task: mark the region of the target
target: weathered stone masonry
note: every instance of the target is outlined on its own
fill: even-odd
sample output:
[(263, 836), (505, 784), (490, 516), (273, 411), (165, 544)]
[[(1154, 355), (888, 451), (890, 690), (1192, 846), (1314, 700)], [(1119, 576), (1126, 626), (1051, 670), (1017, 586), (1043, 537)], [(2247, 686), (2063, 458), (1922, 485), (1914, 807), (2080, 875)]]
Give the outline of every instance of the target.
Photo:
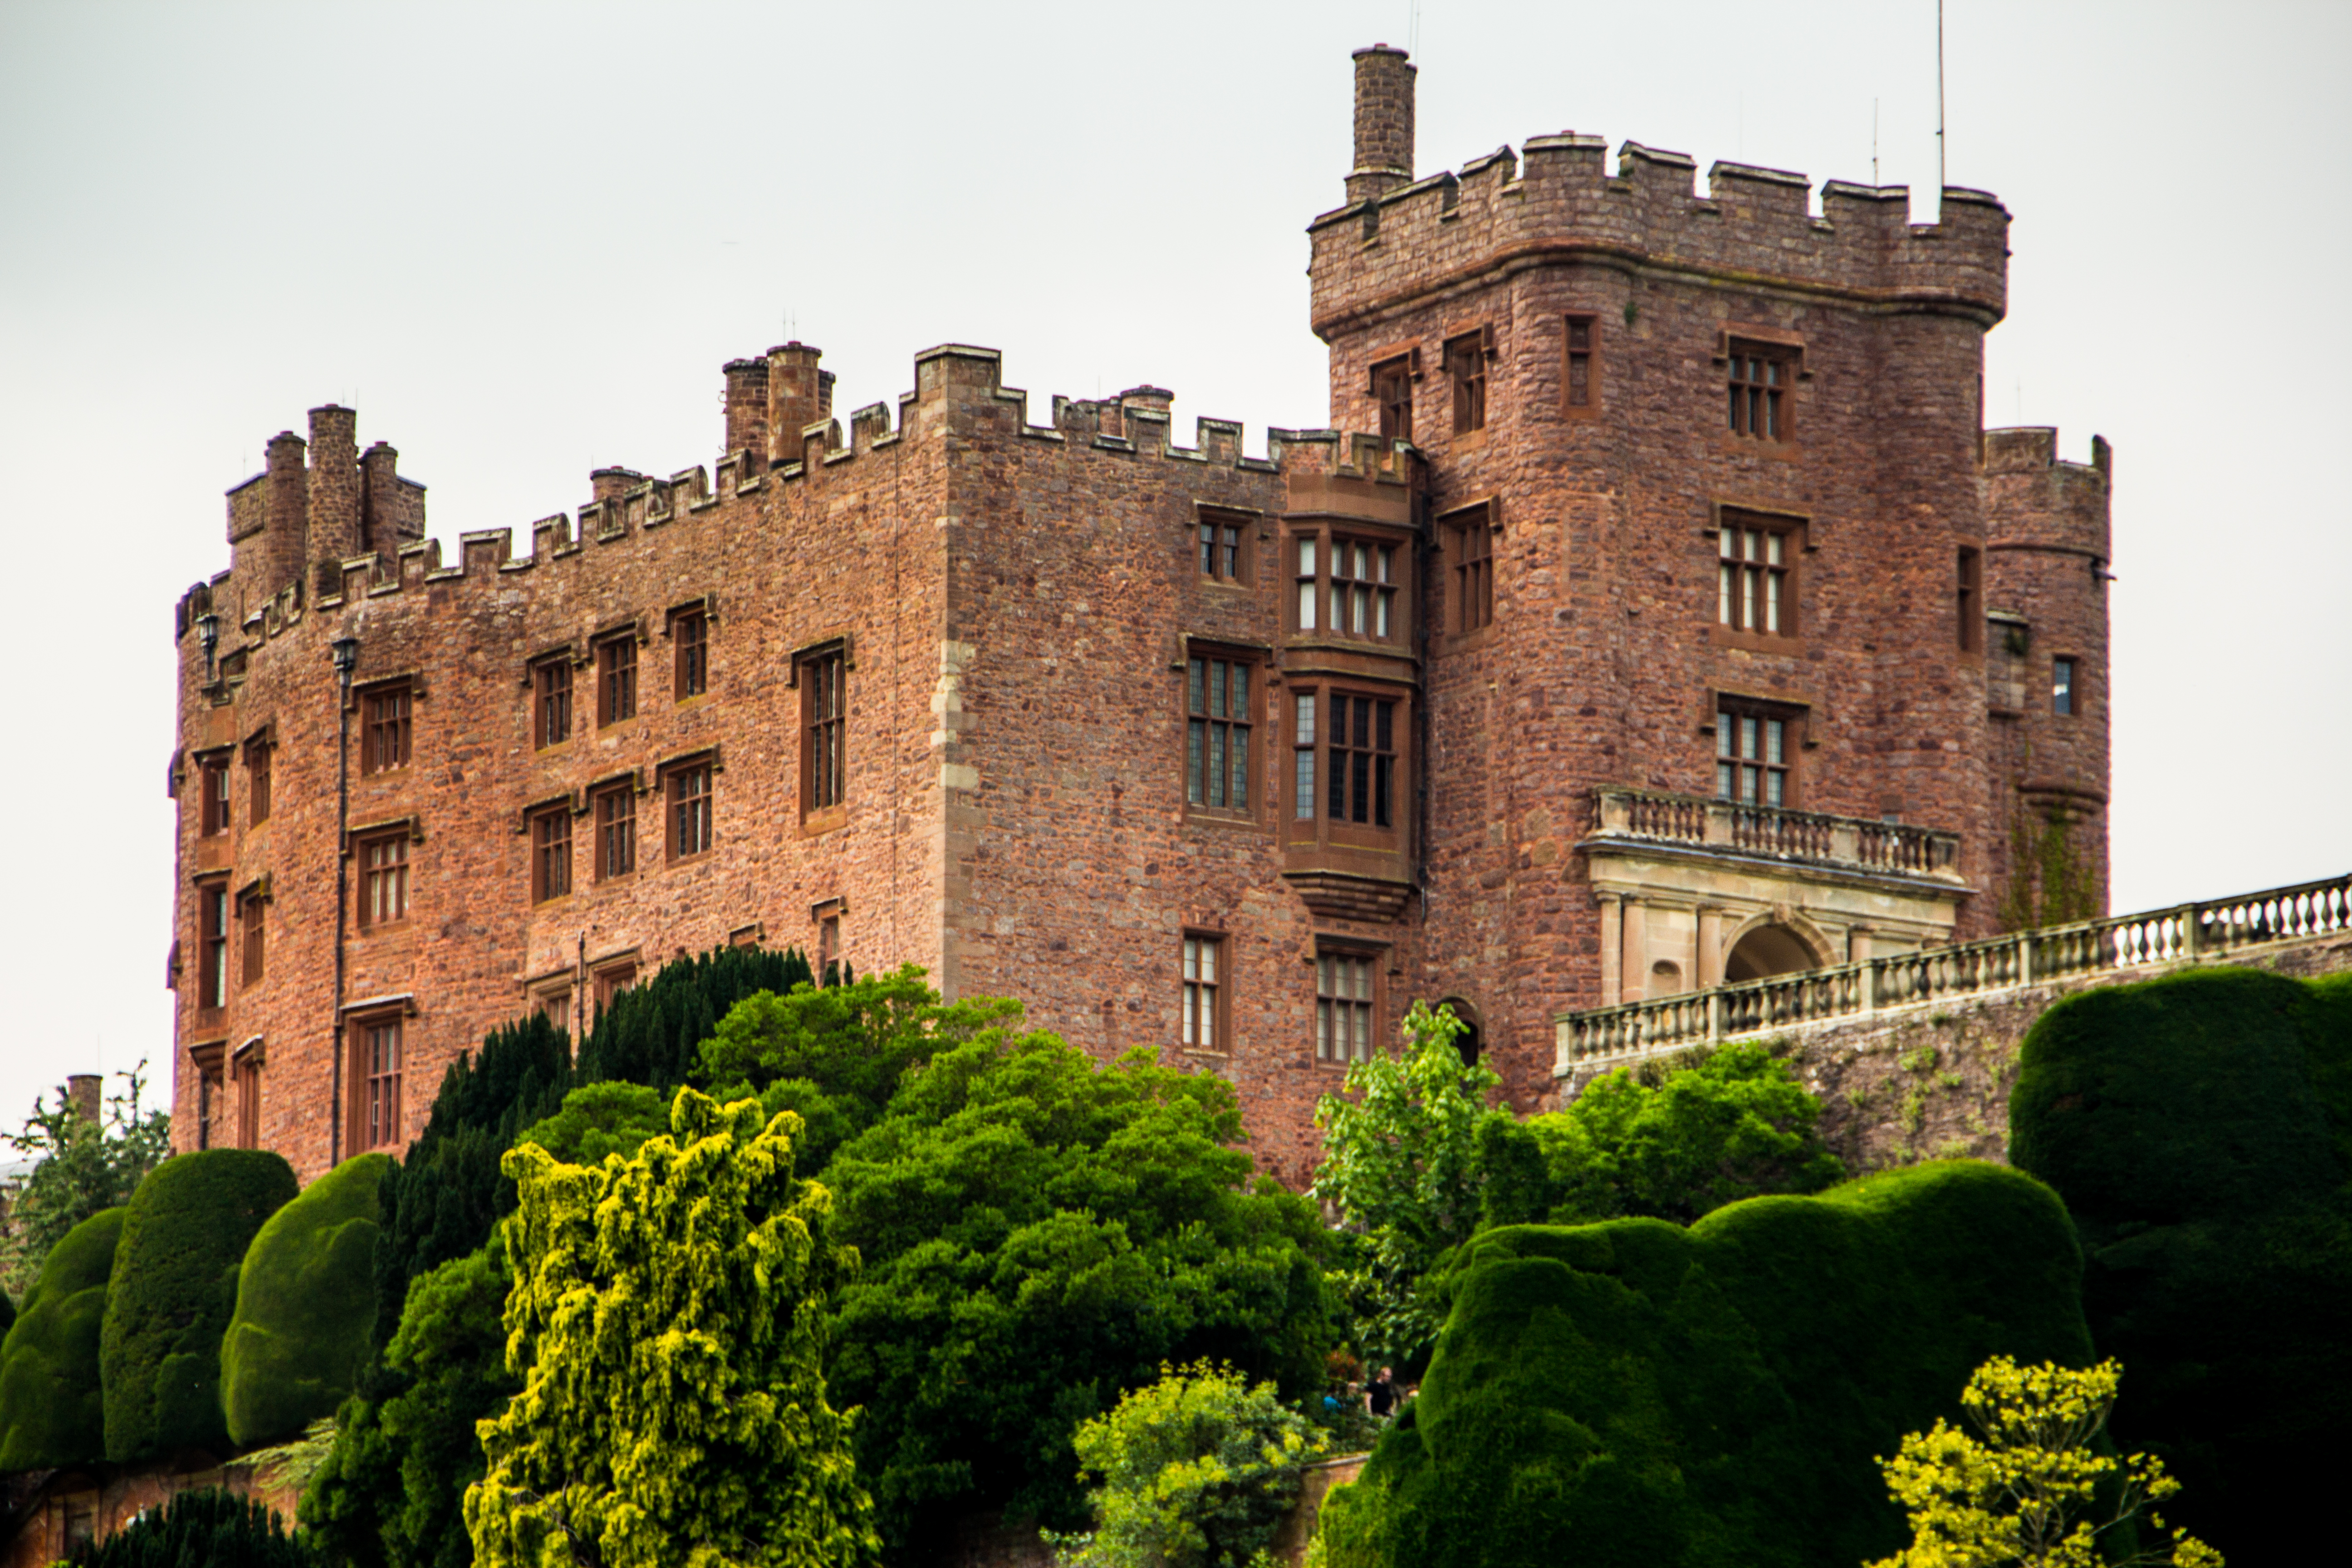
[[(815, 350), (794, 342), (725, 367), (725, 454), (666, 479), (600, 468), (576, 517), (464, 537), (453, 561), (424, 535), (424, 492), (336, 406), (270, 442), (266, 471), (229, 493), (230, 567), (180, 604), (175, 1125), (183, 1137), (266, 1142), (310, 1176), (369, 1139), (368, 1054), (394, 1020), (404, 1056), (393, 1143), (415, 1135), (446, 1063), (529, 1006), (583, 1018), (601, 994), (676, 954), (733, 940), (836, 951), (864, 972), (914, 962), (950, 994), (1003, 994), (1097, 1055), (1151, 1047), (1235, 1083), (1263, 1164), (1295, 1182), (1312, 1167), (1314, 1099), (1339, 1079), (1318, 978), (1368, 987), (1381, 1039), (1413, 996), (1455, 1001), (1523, 1105), (1549, 1091), (1553, 1017), (1564, 1009), (1948, 941), (2105, 898), (2106, 461), (2057, 464), (2052, 432), (1980, 429), (1981, 339), (2005, 310), (2006, 212), (1984, 194), (1948, 189), (1940, 225), (1908, 225), (1905, 192), (1829, 184), (1814, 217), (1801, 177), (1718, 163), (1701, 199), (1683, 157), (1563, 133), (1415, 182), (1411, 63), (1382, 47), (1358, 54), (1357, 150), (1344, 205), (1312, 223), (1313, 328), (1330, 347), (1332, 431), (1272, 431), (1262, 460), (1221, 420), (1176, 445), (1163, 389), (1030, 410), (989, 351), (948, 345), (917, 356), (913, 391), (837, 420)], [(1787, 741), (1782, 803), (1716, 799), (1722, 713), (1775, 716)], [(1724, 530), (1778, 537), (1785, 601), (1772, 627), (1719, 624)], [(843, 800), (812, 797), (808, 655), (843, 662)], [(1228, 788), (1196, 800), (1194, 669), (1246, 672), (1248, 701), (1216, 726)], [(1184, 1050), (1186, 940), (1217, 953), (1215, 1038)], [(410, 877), (405, 916), (362, 924), (366, 858), (396, 838)], [(370, 768), (371, 699), (405, 690), (412, 730), (404, 764)], [(673, 856), (676, 781), (709, 768), (711, 847)], [(1732, 382), (1769, 361), (1778, 413), (1768, 436), (1731, 428)], [(605, 649), (635, 651), (635, 716), (597, 722)], [(571, 672), (571, 736), (539, 744), (537, 670)], [(606, 800), (634, 807), (635, 868), (598, 878)], [(569, 824), (569, 891), (538, 894), (539, 823)], [(707, 689), (677, 694), (680, 630), (698, 616), (709, 640)], [(2073, 712), (2053, 712), (2052, 658), (2075, 660)], [(332, 651), (356, 643), (346, 705)]]

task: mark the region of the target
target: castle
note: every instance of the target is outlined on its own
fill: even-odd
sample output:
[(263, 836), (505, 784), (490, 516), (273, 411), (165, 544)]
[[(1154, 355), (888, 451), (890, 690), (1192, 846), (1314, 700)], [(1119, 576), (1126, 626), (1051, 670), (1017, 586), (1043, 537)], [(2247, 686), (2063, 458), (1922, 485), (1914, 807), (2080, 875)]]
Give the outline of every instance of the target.
[(2059, 463), (2053, 430), (1983, 428), (1982, 338), (2005, 311), (2007, 212), (1988, 194), (1948, 186), (1936, 225), (1909, 223), (1906, 192), (1805, 178), (1718, 162), (1701, 198), (1685, 156), (1561, 133), (1416, 179), (1412, 63), (1383, 45), (1356, 54), (1355, 158), (1342, 205), (1311, 222), (1312, 329), (1329, 346), (1330, 430), (1272, 430), (1264, 459), (1244, 456), (1239, 426), (1204, 418), (1182, 445), (1158, 387), (1032, 410), (992, 351), (948, 344), (916, 357), (913, 391), (838, 418), (817, 351), (795, 342), (724, 367), (724, 453), (666, 478), (603, 468), (575, 516), (463, 536), (454, 560), (425, 536), (424, 491), (336, 405), (268, 443), (266, 470), (228, 491), (229, 567), (178, 605), (175, 1138), (277, 1148), (303, 1173), (415, 1136), (446, 1065), (526, 1008), (579, 1028), (600, 1002), (676, 955), (730, 942), (796, 946), (867, 973), (916, 963), (945, 994), (1020, 996), (1031, 1019), (1103, 1056), (1149, 1047), (1235, 1085), (1262, 1167), (1300, 1182), (1317, 1155), (1311, 1107), (1422, 998), (1453, 1002), (1521, 1107), (1551, 1095), (1554, 1020), (1564, 1012), (1937, 944), (2105, 907), (2108, 462)]

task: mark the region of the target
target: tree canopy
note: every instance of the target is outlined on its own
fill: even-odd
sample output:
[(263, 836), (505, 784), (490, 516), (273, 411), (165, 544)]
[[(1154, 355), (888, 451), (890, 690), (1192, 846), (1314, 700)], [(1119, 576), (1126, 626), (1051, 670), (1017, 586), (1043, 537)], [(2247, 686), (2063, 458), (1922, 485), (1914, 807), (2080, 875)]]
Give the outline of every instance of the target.
[(99, 1212), (125, 1205), (144, 1177), (170, 1154), (170, 1120), (165, 1110), (142, 1109), (144, 1061), (133, 1069), (115, 1074), (121, 1089), (107, 1098), (98, 1121), (82, 1116), (61, 1088), (53, 1105), (37, 1100), (24, 1127), (4, 1139), (16, 1152), (38, 1162), (0, 1212), (0, 1290), (21, 1298), (65, 1234)]
[(828, 1194), (793, 1173), (792, 1114), (765, 1118), (752, 1100), (727, 1106), (684, 1088), (672, 1104), (672, 1132), (595, 1168), (561, 1163), (536, 1143), (520, 1143), (504, 1161), (520, 1200), (504, 1229), (516, 1279), (506, 1307), (509, 1367), (524, 1385), (483, 1433), (488, 1472), (466, 1492), (465, 1519), (481, 1568), (571, 1562), (607, 1568), (851, 1567), (872, 1560), (877, 1545), (849, 1450), (849, 1420), (828, 1403), (819, 1356), (827, 1294), (854, 1261), (827, 1237)]

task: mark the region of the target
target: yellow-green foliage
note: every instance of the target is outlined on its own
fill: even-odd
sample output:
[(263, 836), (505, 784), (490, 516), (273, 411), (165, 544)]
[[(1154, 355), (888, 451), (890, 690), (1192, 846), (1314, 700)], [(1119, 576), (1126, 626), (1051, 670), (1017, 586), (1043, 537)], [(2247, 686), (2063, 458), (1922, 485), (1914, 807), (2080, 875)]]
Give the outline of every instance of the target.
[(509, 1366), (525, 1386), (482, 1431), (489, 1470), (466, 1495), (465, 1516), (478, 1568), (593, 1562), (613, 1568), (730, 1568), (733, 1564), (827, 1568), (870, 1563), (879, 1547), (850, 1453), (850, 1415), (828, 1406), (818, 1355), (826, 1291), (856, 1261), (826, 1239), (829, 1194), (792, 1173), (795, 1115), (764, 1119), (756, 1100), (729, 1105), (681, 1089), (671, 1109), (672, 1133), (593, 1168), (560, 1163), (540, 1145), (522, 1142), (506, 1155), (503, 1168), (518, 1184), (520, 1208), (501, 1227), (516, 1279), (506, 1310)]
[(109, 1280), (127, 1208), (104, 1210), (71, 1229), (48, 1255), (17, 1319), (0, 1345), (0, 1473), (89, 1462), (104, 1457), (104, 1423), (100, 1368), (100, 1342)]
[(1577, 1564), (1794, 1568), (1854, 1564), (1901, 1547), (1902, 1515), (1885, 1500), (1873, 1461), (1956, 1407), (1971, 1370), (1993, 1353), (2085, 1363), (2092, 1359), (2079, 1300), (2080, 1262), (2066, 1213), (2046, 1186), (2007, 1168), (1965, 1161), (1881, 1173), (1811, 1197), (1769, 1195), (1730, 1204), (1683, 1228), (1649, 1217), (1579, 1226), (1511, 1226), (1483, 1233), (1465, 1247), (1452, 1277), (1452, 1308), (1419, 1396), (1382, 1437), (1359, 1482), (1334, 1490), (1321, 1515), (1330, 1568), (1569, 1568)]
[(1976, 1371), (1960, 1400), (1973, 1436), (1939, 1417), (1929, 1431), (1906, 1435), (1896, 1457), (1882, 1461), (1889, 1490), (1906, 1510), (1915, 1536), (1910, 1547), (1871, 1568), (2093, 1568), (2165, 1563), (2179, 1568), (2221, 1568), (2221, 1556), (2179, 1529), (2156, 1552), (2115, 1554), (2129, 1521), (2143, 1514), (2158, 1532), (2167, 1526), (2151, 1506), (2180, 1489), (2158, 1459), (2137, 1454), (2126, 1459), (2094, 1449), (2114, 1405), (2122, 1368), (2111, 1360), (2084, 1371), (2047, 1363), (2021, 1367), (2008, 1356), (1994, 1356)]
[(291, 1437), (311, 1421), (331, 1415), (352, 1388), (372, 1349), (374, 1253), (380, 1231), (378, 1193), (392, 1160), (379, 1152), (346, 1160), (271, 1215), (257, 1234), (239, 1269), (236, 1308), (221, 1348), (221, 1398), (230, 1436), (240, 1448)]
[(1283, 1405), (1272, 1382), (1251, 1385), (1238, 1370), (1204, 1360), (1179, 1369), (1163, 1364), (1159, 1381), (1127, 1394), (1114, 1410), (1080, 1425), (1073, 1443), (1084, 1473), (1096, 1482), (1088, 1493), (1096, 1527), (1090, 1535), (1056, 1539), (1065, 1568), (1244, 1568), (1268, 1547), (1298, 1494), (1302, 1467), (1324, 1452), (1325, 1440), (1300, 1414)]

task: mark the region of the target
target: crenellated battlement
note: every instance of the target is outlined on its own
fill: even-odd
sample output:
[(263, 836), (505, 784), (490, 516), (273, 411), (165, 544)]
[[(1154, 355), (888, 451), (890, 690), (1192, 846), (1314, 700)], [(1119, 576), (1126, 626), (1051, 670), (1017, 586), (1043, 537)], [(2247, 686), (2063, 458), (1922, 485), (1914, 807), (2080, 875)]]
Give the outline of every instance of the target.
[[(1521, 266), (1580, 261), (1705, 275), (1750, 285), (1843, 297), (1855, 303), (1962, 310), (1992, 324), (2005, 312), (2008, 212), (1990, 194), (1947, 185), (1937, 224), (1908, 222), (1908, 189), (1825, 182), (1815, 214), (1807, 175), (1719, 160), (1707, 172), (1707, 193), (1698, 194), (1695, 159), (1626, 141), (1611, 169), (1602, 138), (1569, 132), (1531, 138), (1517, 153), (1507, 146), (1454, 170), (1409, 182), (1410, 105), (1402, 174), (1366, 184), (1361, 146), (1347, 204), (1310, 223), (1313, 329), (1328, 342), (1430, 293)], [(1367, 92), (1394, 94), (1393, 70), (1369, 78), (1363, 67), (1384, 60), (1359, 58), (1359, 142)]]
[(2063, 461), (2057, 457), (2058, 431), (2054, 426), (1992, 428), (1984, 432), (1980, 472), (1986, 498), (1990, 542), (1994, 550), (2033, 548), (2060, 551), (2086, 557), (2102, 569), (2112, 555), (2110, 520), (2113, 451), (2104, 437), (2094, 436), (2089, 464)]

